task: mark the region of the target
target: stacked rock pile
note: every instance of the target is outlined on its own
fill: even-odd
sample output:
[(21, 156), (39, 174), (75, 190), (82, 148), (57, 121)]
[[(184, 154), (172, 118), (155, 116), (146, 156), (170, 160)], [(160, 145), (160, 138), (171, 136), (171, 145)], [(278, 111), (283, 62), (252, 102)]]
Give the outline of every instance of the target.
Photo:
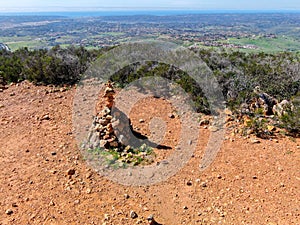
[[(142, 142), (136, 142), (135, 141), (136, 145), (129, 145), (130, 140), (133, 136), (130, 125), (125, 126), (126, 118), (128, 122), (128, 119), (125, 114), (119, 111), (114, 110), (114, 116), (112, 116), (112, 109), (114, 102), (115, 91), (112, 83), (108, 82), (105, 89), (103, 97), (104, 99), (104, 108), (98, 112), (97, 112), (90, 129), (88, 137), (84, 145), (82, 146), (84, 149), (97, 150), (117, 153), (119, 162), (134, 163), (138, 160), (139, 162), (144, 161), (148, 161), (148, 157), (152, 152), (150, 148)], [(122, 135), (120, 135), (121, 141), (119, 140), (117, 134), (122, 132)]]
[[(106, 86), (103, 97), (105, 100), (104, 107), (101, 111), (97, 113), (94, 119), (87, 142), (89, 145), (88, 147), (91, 149), (102, 148), (106, 149), (110, 149), (122, 147), (122, 145), (118, 140), (114, 132), (113, 125), (111, 124), (117, 120), (111, 116), (111, 111), (114, 101), (114, 96), (115, 92), (111, 83), (107, 83)], [(119, 152), (123, 149), (118, 149)]]

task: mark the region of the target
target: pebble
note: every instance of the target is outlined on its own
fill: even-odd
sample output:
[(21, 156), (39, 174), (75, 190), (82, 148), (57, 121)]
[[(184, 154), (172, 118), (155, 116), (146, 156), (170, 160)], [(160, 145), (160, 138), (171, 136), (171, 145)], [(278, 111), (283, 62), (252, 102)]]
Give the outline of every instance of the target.
[(108, 214), (104, 214), (104, 219), (109, 220), (110, 219), (110, 215)]
[(55, 203), (51, 200), (49, 204), (49, 206), (55, 206)]
[(133, 219), (137, 218), (138, 216), (136, 212), (132, 210), (130, 212), (130, 217)]
[(42, 119), (43, 120), (50, 120), (50, 116), (47, 114), (43, 116)]
[(92, 191), (89, 187), (86, 191), (87, 194), (90, 194)]
[(128, 194), (124, 194), (124, 198), (127, 199), (131, 198), (130, 197)]
[(201, 185), (203, 187), (207, 187), (207, 183), (206, 182), (202, 182)]
[(186, 183), (188, 186), (192, 186), (192, 181), (187, 181), (187, 183)]
[(54, 156), (58, 153), (55, 152), (51, 152), (51, 155)]
[(189, 208), (186, 206), (184, 206), (183, 209), (186, 210)]
[(9, 215), (13, 214), (13, 210), (11, 209), (7, 209), (5, 213), (8, 215)]
[(55, 170), (50, 170), (49, 172), (52, 174), (56, 174), (58, 172)]
[(139, 119), (140, 124), (141, 123), (144, 123), (146, 121), (143, 119)]
[(209, 125), (210, 121), (206, 119), (202, 119), (204, 120), (201, 120), (199, 124), (201, 125), (199, 126), (205, 125)]
[(172, 113), (170, 113), (169, 112), (168, 117), (173, 119), (174, 117), (175, 119), (175, 115)]
[(88, 179), (92, 177), (92, 172), (86, 174), (86, 179)]
[(260, 140), (256, 139), (250, 139), (250, 141), (252, 144), (256, 144), (260, 143)]
[(74, 169), (70, 169), (68, 170), (67, 171), (67, 175), (71, 176), (75, 174), (75, 170)]
[(209, 129), (211, 132), (215, 132), (219, 130), (218, 129), (216, 126), (210, 126)]

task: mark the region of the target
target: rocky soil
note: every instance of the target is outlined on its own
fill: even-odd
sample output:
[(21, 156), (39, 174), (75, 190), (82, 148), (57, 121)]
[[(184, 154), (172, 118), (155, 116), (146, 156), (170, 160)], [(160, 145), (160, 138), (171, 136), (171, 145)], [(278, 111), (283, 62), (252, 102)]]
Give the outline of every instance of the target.
[[(204, 126), (200, 128), (196, 151), (186, 166), (168, 180), (154, 185), (137, 187), (120, 185), (98, 174), (89, 166), (81, 155), (74, 137), (72, 123), (72, 108), (75, 89), (35, 86), (26, 82), (3, 89), (0, 96), (0, 224), (121, 224), (148, 224), (154, 220), (146, 220), (151, 214), (157, 223), (169, 225), (192, 224), (300, 224), (300, 140), (286, 137), (280, 137), (267, 140), (241, 137), (237, 135), (232, 135), (232, 131), (228, 129), (225, 140), (213, 164), (207, 169), (201, 172), (198, 167), (211, 131)], [(160, 99), (151, 99), (137, 107), (130, 116), (133, 124), (144, 135), (149, 134), (148, 124), (151, 114), (160, 113), (167, 121), (169, 133), (165, 136), (164, 145), (173, 147), (177, 137), (170, 134), (178, 132), (178, 118), (168, 118), (170, 111), (161, 109), (164, 102)], [(162, 160), (168, 156), (168, 149), (158, 155)]]

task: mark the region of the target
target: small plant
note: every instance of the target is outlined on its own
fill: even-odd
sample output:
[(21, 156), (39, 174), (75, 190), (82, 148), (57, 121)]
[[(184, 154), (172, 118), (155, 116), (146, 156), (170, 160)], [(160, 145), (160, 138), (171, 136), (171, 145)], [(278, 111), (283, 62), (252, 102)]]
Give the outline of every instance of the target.
[(249, 117), (244, 120), (244, 124), (245, 128), (243, 133), (246, 134), (255, 134), (257, 137), (265, 139), (268, 138), (273, 135), (273, 133), (268, 127), (270, 123), (266, 118), (259, 116), (255, 116), (253, 117)]
[(106, 149), (102, 148), (88, 149), (88, 152), (90, 156), (95, 157), (99, 157), (103, 160), (105, 165), (115, 169), (122, 168), (126, 168), (131, 165), (133, 166), (137, 166), (141, 164), (145, 165), (151, 163), (150, 156), (154, 155), (153, 149), (145, 144), (144, 144), (138, 148), (130, 148), (130, 146), (127, 146), (124, 150), (120, 151), (116, 148)]
[(288, 135), (295, 137), (300, 137), (300, 92), (299, 92), (291, 99), (292, 105), (292, 107), (287, 109), (282, 115), (279, 119), (280, 123), (280, 127), (286, 129)]

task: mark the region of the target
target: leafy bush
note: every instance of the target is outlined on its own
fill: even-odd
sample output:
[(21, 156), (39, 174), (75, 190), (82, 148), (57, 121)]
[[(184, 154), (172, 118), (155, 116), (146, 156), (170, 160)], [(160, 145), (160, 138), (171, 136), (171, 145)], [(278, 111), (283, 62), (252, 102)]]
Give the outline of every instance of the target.
[(300, 94), (298, 93), (292, 100), (293, 106), (294, 106), (292, 110), (287, 110), (280, 118), (281, 123), (281, 127), (285, 128), (288, 132), (290, 135), (298, 137), (300, 136)]
[(59, 45), (49, 50), (43, 49), (29, 51), (27, 48), (22, 48), (14, 52), (5, 51), (5, 50), (0, 51), (0, 69), (3, 73), (3, 77), (6, 82), (19, 82), (24, 80), (28, 80), (38, 84), (53, 84), (57, 85), (64, 84), (74, 84), (80, 80), (81, 74), (85, 72), (90, 63), (98, 57), (102, 52), (102, 50), (88, 50), (82, 47), (74, 48), (76, 47), (61, 48)]

